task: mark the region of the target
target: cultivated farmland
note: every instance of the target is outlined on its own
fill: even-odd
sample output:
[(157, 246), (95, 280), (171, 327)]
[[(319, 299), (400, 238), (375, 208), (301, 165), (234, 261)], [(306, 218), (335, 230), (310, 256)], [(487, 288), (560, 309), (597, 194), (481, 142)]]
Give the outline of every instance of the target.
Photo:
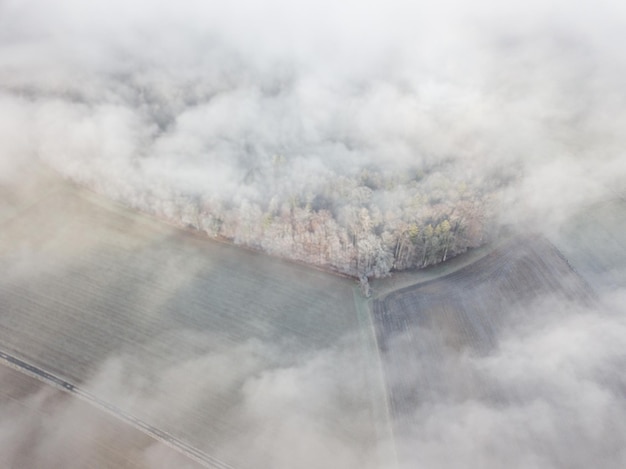
[[(496, 347), (501, 329), (512, 322), (524, 320), (515, 316), (544, 295), (551, 295), (574, 302), (591, 303), (594, 294), (584, 281), (574, 273), (555, 248), (541, 237), (512, 239), (481, 259), (444, 277), (398, 290), (374, 302), (374, 315), (378, 333), (378, 341), (386, 362), (392, 411), (395, 416), (406, 415), (420, 400), (428, 399), (428, 394), (442, 391), (420, 381), (419, 364), (427, 357), (444, 356), (451, 351), (459, 354), (468, 349), (473, 353), (486, 354)], [(435, 337), (435, 342), (422, 340), (426, 332)], [(492, 392), (483, 388), (482, 392)]]
[(120, 469), (149, 469), (157, 461), (160, 467), (172, 467), (194, 469), (203, 467), (173, 449), (152, 438), (121, 420), (87, 403), (23, 373), (1, 365), (0, 370), (0, 416), (2, 421), (3, 437), (0, 443), (0, 464), (4, 467), (26, 468), (35, 467), (62, 467), (66, 469), (82, 469), (86, 467)]
[[(375, 298), (370, 302), (359, 296), (352, 280), (203, 238), (118, 206), (42, 171), (43, 193), (29, 186), (17, 197), (3, 199), (0, 208), (0, 359), (57, 386), (54, 390), (10, 369), (2, 375), (11, 401), (9, 423), (21, 415), (43, 415), (56, 426), (69, 413), (72, 422), (85, 422), (104, 442), (95, 449), (88, 435), (78, 443), (60, 445), (59, 459), (75, 456), (101, 467), (142, 467), (154, 453), (174, 458), (211, 467), (342, 468), (411, 467), (451, 468), (484, 463), (484, 467), (587, 467), (600, 458), (605, 468), (620, 468), (625, 459), (626, 408), (622, 375), (626, 324), (597, 291), (605, 269), (616, 286), (624, 253), (619, 234), (624, 221), (621, 202), (609, 206), (590, 223), (588, 215), (572, 219), (559, 242), (579, 254), (566, 259), (544, 236), (513, 236), (426, 271), (406, 273), (371, 283)], [(31, 419), (18, 444), (27, 445), (38, 430), (39, 448), (53, 448), (38, 419)], [(601, 244), (584, 231), (597, 224), (606, 228)], [(34, 402), (30, 396), (55, 396)], [(591, 247), (601, 245), (597, 259)], [(584, 268), (601, 261), (595, 271)], [(14, 455), (9, 463), (25, 461)], [(150, 458), (150, 468), (161, 467)]]
[[(354, 304), (354, 281), (195, 236), (118, 207), (73, 186), (63, 184), (39, 199), (13, 204), (4, 219), (0, 247), (0, 343), (2, 350), (58, 377), (98, 399), (206, 453), (218, 465), (238, 467), (329, 467), (334, 460), (341, 467), (368, 467), (376, 463), (373, 445), (384, 429), (375, 412), (385, 404), (377, 371), (366, 362), (371, 332), (367, 316), (359, 316)], [(293, 446), (300, 441), (306, 441), (306, 447)]]
[(579, 211), (562, 226), (555, 242), (564, 253), (577, 271), (587, 279), (594, 287), (599, 289), (621, 287), (626, 286), (626, 201), (623, 197), (598, 203)]
[[(480, 465), (487, 467), (585, 467), (600, 456), (605, 467), (619, 468), (626, 457), (623, 417), (626, 413), (626, 398), (621, 370), (624, 365), (623, 334), (626, 330), (622, 314), (603, 303), (586, 281), (575, 272), (556, 248), (540, 235), (511, 238), (474, 262), (446, 275), (383, 294), (373, 301), (373, 311), (385, 375), (399, 458), (421, 467), (447, 468)], [(596, 401), (598, 395), (606, 396), (604, 401)], [(589, 421), (598, 422), (598, 426), (590, 426)]]

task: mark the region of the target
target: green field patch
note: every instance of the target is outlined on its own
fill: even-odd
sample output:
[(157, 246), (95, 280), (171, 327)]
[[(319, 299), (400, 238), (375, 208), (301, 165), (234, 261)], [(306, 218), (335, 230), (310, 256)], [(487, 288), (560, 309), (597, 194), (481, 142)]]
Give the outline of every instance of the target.
[[(57, 191), (28, 204), (4, 221), (0, 250), (0, 345), (4, 350), (78, 386), (85, 391), (235, 467), (297, 467), (305, 460), (309, 467), (325, 467), (329, 460), (337, 460), (341, 467), (373, 467), (375, 448), (379, 436), (375, 399), (385, 399), (371, 390), (372, 328), (355, 306), (352, 280), (190, 234), (128, 210), (68, 184)], [(305, 448), (285, 450), (296, 433), (312, 444)]]

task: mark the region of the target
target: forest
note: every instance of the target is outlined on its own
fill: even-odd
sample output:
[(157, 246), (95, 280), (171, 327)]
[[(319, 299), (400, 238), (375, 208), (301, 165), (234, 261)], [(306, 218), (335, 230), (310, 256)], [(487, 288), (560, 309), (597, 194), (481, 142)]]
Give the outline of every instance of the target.
[[(362, 169), (353, 177), (334, 175), (315, 192), (295, 193), (286, 197), (277, 194), (261, 200), (242, 199), (238, 203), (199, 192), (183, 191), (160, 186), (158, 194), (147, 188), (143, 193), (128, 187), (132, 194), (107, 194), (125, 203), (182, 227), (200, 231), (210, 237), (359, 278), (380, 278), (394, 271), (431, 266), (489, 241), (495, 189), (472, 186), (465, 181), (440, 171), (385, 172), (377, 169)], [(250, 183), (271, 186), (280, 185), (280, 178), (288, 178), (290, 170), (282, 158), (274, 158), (270, 169), (254, 171)]]
[[(10, 178), (8, 167), (21, 164), (28, 167), (33, 156), (73, 181), (131, 207), (218, 239), (355, 277), (378, 278), (391, 272), (433, 265), (489, 241), (505, 224), (528, 228), (555, 227), (579, 207), (624, 190), (623, 56), (615, 53), (607, 31), (623, 32), (610, 13), (600, 35), (577, 28), (576, 15), (558, 27), (548, 21), (540, 31), (526, 30), (517, 20), (527, 7), (504, 15), (512, 21), (473, 22), (474, 9), (460, 2), (455, 9), (435, 8), (433, 17), (416, 24), (415, 14), (397, 16), (386, 4), (371, 5), (370, 19), (388, 18), (377, 31), (366, 24), (357, 32), (349, 32), (355, 15), (335, 6), (338, 22), (326, 25), (329, 15), (312, 1), (310, 15), (277, 15), (260, 6), (252, 22), (235, 20), (247, 7), (213, 6), (210, 15), (192, 1), (186, 8), (168, 5), (128, 11), (123, 22), (110, 6), (96, 12), (86, 9), (81, 20), (49, 5), (37, 7), (45, 22), (15, 7), (3, 7), (0, 30), (6, 31), (0, 77), (0, 136), (4, 150), (0, 156), (0, 177)], [(431, 27), (436, 18), (446, 25), (453, 10), (456, 34), (447, 35), (447, 28)], [(287, 30), (300, 41), (297, 46), (284, 38)], [(497, 9), (487, 8), (480, 15), (497, 15)]]

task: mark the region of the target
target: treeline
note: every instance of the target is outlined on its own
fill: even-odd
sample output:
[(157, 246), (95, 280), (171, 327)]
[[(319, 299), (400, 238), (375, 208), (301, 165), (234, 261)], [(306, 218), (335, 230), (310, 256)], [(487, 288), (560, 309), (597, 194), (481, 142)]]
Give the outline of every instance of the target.
[(275, 255), (319, 266), (357, 277), (382, 277), (393, 271), (424, 267), (442, 262), (472, 247), (485, 243), (489, 200), (489, 193), (438, 172), (425, 176), (419, 173), (410, 177), (391, 176), (371, 170), (364, 170), (354, 177), (339, 176), (332, 178), (315, 193), (270, 197), (264, 202), (244, 199), (237, 203), (213, 197), (171, 191), (169, 196), (148, 192), (132, 198), (139, 208), (184, 226), (204, 232), (211, 237), (224, 239)]

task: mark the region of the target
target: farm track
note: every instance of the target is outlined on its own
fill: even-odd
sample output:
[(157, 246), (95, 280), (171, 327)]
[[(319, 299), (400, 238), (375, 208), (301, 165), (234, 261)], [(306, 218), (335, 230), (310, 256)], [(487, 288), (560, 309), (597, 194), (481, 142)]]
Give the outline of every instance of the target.
[(116, 418), (130, 425), (156, 440), (162, 442), (184, 455), (200, 463), (205, 467), (220, 469), (234, 469), (233, 467), (195, 448), (167, 433), (154, 427), (90, 393), (59, 377), (7, 353), (0, 351), (0, 359), (5, 365), (35, 378), (45, 383), (69, 393), (110, 414)]
[[(502, 330), (513, 323), (523, 321), (525, 312), (533, 303), (547, 296), (557, 297), (561, 301), (592, 305), (596, 298), (593, 290), (571, 267), (558, 250), (542, 236), (513, 238), (476, 262), (443, 277), (400, 289), (374, 301), (373, 312), (379, 344), (384, 361), (390, 408), (395, 421), (409, 414), (421, 402), (452, 386), (459, 378), (446, 375), (446, 369), (423, 373), (424, 361), (430, 360), (437, 362), (451, 354), (459, 356), (466, 352), (482, 355), (487, 354), (496, 347)], [(492, 394), (493, 399), (508, 399), (512, 396), (499, 396), (497, 390), (485, 389), (470, 375), (463, 378), (468, 395)], [(431, 381), (421, 383), (420, 377)]]

